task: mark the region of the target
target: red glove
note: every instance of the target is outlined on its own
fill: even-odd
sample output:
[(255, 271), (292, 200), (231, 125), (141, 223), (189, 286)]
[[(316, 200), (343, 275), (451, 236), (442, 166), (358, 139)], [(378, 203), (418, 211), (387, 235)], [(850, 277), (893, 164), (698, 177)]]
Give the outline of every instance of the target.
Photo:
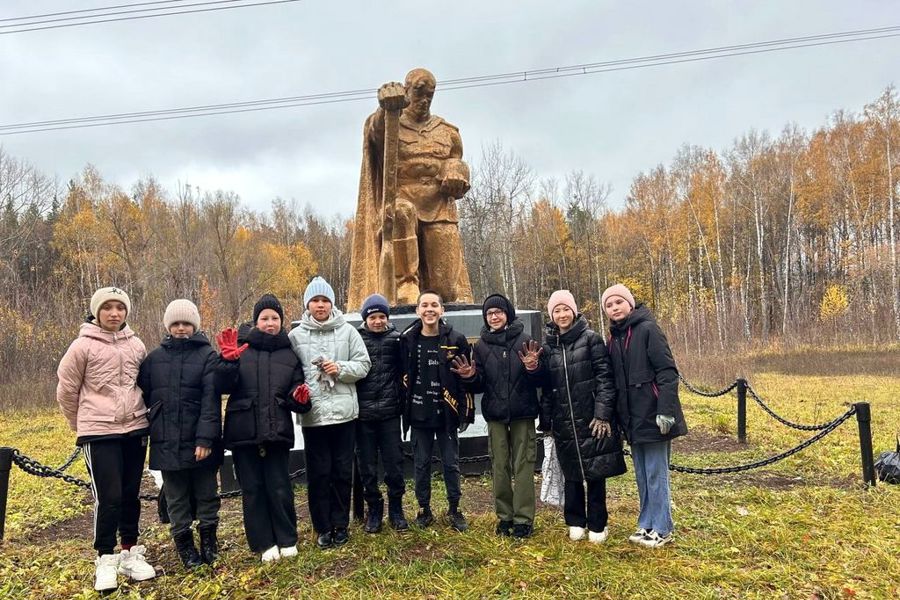
[(310, 398), (310, 390), (307, 384), (303, 383), (294, 390), (292, 395), (294, 399), (298, 404), (305, 405), (309, 402)]
[(249, 347), (249, 344), (245, 343), (239, 347), (237, 345), (237, 330), (233, 328), (227, 328), (216, 336), (216, 340), (221, 350), (222, 357), (228, 361), (237, 361), (242, 353)]

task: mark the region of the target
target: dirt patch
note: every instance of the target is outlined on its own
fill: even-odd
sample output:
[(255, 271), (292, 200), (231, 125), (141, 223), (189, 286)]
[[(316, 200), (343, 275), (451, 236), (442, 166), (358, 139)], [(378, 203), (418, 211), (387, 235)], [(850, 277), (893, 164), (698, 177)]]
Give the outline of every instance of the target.
[(699, 429), (692, 429), (687, 436), (678, 437), (672, 442), (673, 454), (690, 454), (724, 452), (731, 453), (745, 451), (753, 446), (749, 444), (741, 443), (734, 437)]
[[(32, 530), (22, 536), (20, 540), (23, 544), (32, 545), (46, 545), (63, 540), (80, 539), (91, 540), (93, 524), (93, 509), (89, 508), (87, 512), (77, 517), (60, 522), (39, 530)], [(89, 494), (85, 494), (81, 504), (92, 506), (93, 502)]]

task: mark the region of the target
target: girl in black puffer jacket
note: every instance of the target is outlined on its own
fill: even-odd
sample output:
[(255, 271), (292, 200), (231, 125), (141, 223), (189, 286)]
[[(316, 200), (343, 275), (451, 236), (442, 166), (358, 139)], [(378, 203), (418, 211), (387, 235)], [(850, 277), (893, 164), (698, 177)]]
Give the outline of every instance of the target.
[[(565, 481), (565, 521), (569, 528), (569, 537), (574, 541), (582, 539), (587, 525), (589, 541), (599, 544), (607, 538), (606, 478), (624, 473), (626, 469), (621, 441), (615, 431), (615, 388), (606, 347), (601, 336), (588, 328), (587, 320), (578, 313), (574, 297), (568, 290), (558, 290), (551, 295), (547, 307), (552, 320), (547, 327), (546, 342), (541, 352), (529, 352), (522, 358), (527, 367), (544, 385), (539, 429), (553, 433)], [(587, 507), (585, 503), (584, 482), (587, 482)]]
[[(150, 431), (150, 468), (162, 471), (164, 496), (172, 535), (178, 553), (185, 567), (194, 568), (203, 563), (212, 564), (217, 557), (218, 547), (216, 534), (220, 504), (216, 474), (222, 459), (221, 430), (221, 397), (215, 390), (214, 373), (217, 357), (205, 334), (199, 332), (200, 316), (196, 305), (186, 299), (178, 299), (169, 304), (164, 314), (163, 323), (168, 333), (159, 347), (151, 352), (140, 366), (137, 382), (142, 391), (149, 411)], [(196, 512), (202, 552), (197, 552), (192, 533), (193, 512)]]
[(607, 289), (602, 296), (603, 307), (612, 322), (610, 333), (610, 350), (618, 394), (617, 403), (622, 425), (630, 444), (640, 499), (640, 513), (637, 530), (628, 540), (649, 547), (658, 547), (671, 541), (673, 528), (668, 473), (671, 440), (688, 432), (678, 395), (678, 371), (667, 340), (647, 307), (636, 303), (633, 296), (625, 285), (617, 284)]
[(272, 295), (266, 294), (254, 305), (253, 320), (255, 326), (243, 325), (238, 333), (229, 328), (217, 337), (222, 353), (217, 370), (217, 385), (222, 392), (230, 394), (226, 407), (224, 433), (224, 447), (231, 449), (236, 473), (241, 490), (245, 533), (251, 550), (260, 554), (263, 562), (296, 555), (297, 532), (293, 490), (289, 476), (289, 453), (294, 443), (294, 428), (292, 412), (304, 413), (310, 410), (309, 392), (300, 362), (293, 350), (283, 325), (284, 314), (280, 302)]

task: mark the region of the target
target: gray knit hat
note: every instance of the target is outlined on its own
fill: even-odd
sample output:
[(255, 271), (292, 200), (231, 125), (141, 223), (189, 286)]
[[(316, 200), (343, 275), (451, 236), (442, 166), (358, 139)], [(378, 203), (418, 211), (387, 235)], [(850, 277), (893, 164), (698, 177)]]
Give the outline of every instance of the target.
[(191, 324), (196, 332), (200, 330), (201, 319), (197, 306), (189, 300), (185, 299), (177, 299), (168, 304), (164, 314), (163, 323), (167, 331), (175, 322), (185, 322)]
[(320, 276), (316, 276), (309, 283), (304, 293), (304, 308), (308, 308), (309, 301), (316, 296), (323, 296), (328, 298), (333, 305), (335, 302), (335, 295), (332, 287), (325, 279)]

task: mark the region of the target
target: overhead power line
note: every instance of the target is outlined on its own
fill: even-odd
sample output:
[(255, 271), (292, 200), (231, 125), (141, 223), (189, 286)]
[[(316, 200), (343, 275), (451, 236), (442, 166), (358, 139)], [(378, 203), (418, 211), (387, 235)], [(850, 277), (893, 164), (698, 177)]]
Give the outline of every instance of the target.
[[(456, 90), (637, 69), (788, 50), (900, 37), (900, 25), (872, 29), (849, 31), (709, 48), (574, 65), (443, 80), (438, 83), (441, 92)], [(170, 120), (348, 102), (372, 99), (377, 90), (369, 88), (347, 91), (192, 106), (164, 109), (127, 112), (0, 125), (0, 135), (6, 135)]]
[[(298, 2), (302, 0), (208, 0), (172, 6), (149, 8), (133, 8), (135, 7), (176, 2), (180, 3), (185, 0), (162, 0), (162, 1), (131, 4), (94, 9), (86, 9), (26, 17), (18, 17), (0, 20), (1, 21), (18, 21), (27, 20), (27, 22), (0, 24), (0, 35), (6, 35), (103, 23), (127, 21), (177, 15), (183, 15)], [(97, 14), (79, 14), (88, 12)]]

